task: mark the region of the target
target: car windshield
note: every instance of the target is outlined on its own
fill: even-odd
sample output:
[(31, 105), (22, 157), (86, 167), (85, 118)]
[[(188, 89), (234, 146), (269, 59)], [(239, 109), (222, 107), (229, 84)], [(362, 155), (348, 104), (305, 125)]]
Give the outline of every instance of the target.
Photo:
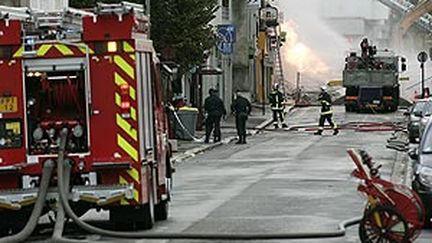
[(429, 102), (424, 102), (423, 111), (423, 115), (431, 115), (432, 113), (432, 101), (427, 101)]
[(420, 101), (422, 102), (416, 102), (416, 103), (413, 108), (412, 112), (414, 113), (418, 112), (422, 112), (424, 108), (426, 103), (425, 101)]

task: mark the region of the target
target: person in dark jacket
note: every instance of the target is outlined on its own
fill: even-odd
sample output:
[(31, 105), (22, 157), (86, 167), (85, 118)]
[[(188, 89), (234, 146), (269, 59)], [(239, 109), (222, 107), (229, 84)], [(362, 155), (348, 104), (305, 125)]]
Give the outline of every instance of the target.
[(220, 123), (221, 117), (226, 115), (226, 110), (223, 102), (217, 95), (217, 90), (211, 88), (209, 91), (209, 96), (205, 100), (204, 104), (204, 108), (206, 115), (205, 127), (206, 127), (205, 141), (204, 142), (208, 144), (211, 133), (214, 128), (213, 136), (214, 134), (214, 142), (218, 142), (221, 140), (221, 136)]
[(339, 131), (338, 130), (336, 123), (335, 124), (332, 120), (333, 111), (331, 102), (332, 103), (330, 95), (327, 93), (327, 89), (326, 85), (321, 87), (321, 92), (319, 96), (318, 100), (321, 104), (321, 112), (319, 120), (319, 126), (318, 130), (313, 134), (318, 135), (322, 135), (322, 133), (324, 129), (324, 124), (326, 120), (330, 125), (334, 131), (332, 135), (337, 135)]
[(276, 84), (274, 84), (272, 92), (270, 92), (269, 96), (270, 106), (271, 104), (271, 109), (273, 113), (273, 124), (275, 128), (279, 128), (279, 120), (283, 128), (287, 128), (287, 124), (285, 123), (284, 104), (284, 98), (282, 92), (279, 91), (279, 86), (276, 82)]
[(246, 144), (246, 122), (250, 113), (252, 108), (250, 103), (246, 98), (242, 97), (239, 91), (236, 91), (235, 98), (231, 106), (231, 110), (235, 117), (236, 127), (239, 138), (238, 142), (235, 144)]

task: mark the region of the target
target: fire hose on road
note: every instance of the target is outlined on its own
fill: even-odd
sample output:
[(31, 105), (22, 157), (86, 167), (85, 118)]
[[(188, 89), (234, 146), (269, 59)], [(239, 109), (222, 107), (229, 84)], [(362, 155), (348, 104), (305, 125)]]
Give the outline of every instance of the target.
[[(51, 241), (56, 242), (79, 243), (90, 241), (83, 240), (67, 239), (62, 236), (65, 222), (65, 215), (71, 219), (81, 228), (86, 231), (91, 233), (115, 238), (134, 239), (178, 239), (237, 240), (261, 240), (284, 239), (304, 239), (327, 238), (343, 237), (346, 233), (346, 228), (357, 224), (361, 221), (361, 217), (351, 219), (341, 222), (334, 231), (324, 232), (308, 232), (286, 233), (159, 233), (137, 232), (123, 232), (107, 230), (96, 227), (80, 219), (73, 211), (69, 203), (67, 190), (71, 171), (71, 166), (65, 160), (65, 148), (67, 133), (67, 128), (61, 131), (61, 139), (57, 162), (58, 190), (60, 200), (60, 204), (58, 208), (56, 220), (57, 220)], [(31, 216), (25, 228), (19, 234), (0, 239), (0, 243), (9, 242), (17, 242), (22, 241), (29, 237), (37, 224), (39, 216), (41, 215), (42, 209), (45, 203), (46, 194), (54, 165), (53, 161), (49, 160), (44, 165), (44, 171), (41, 182), (38, 198)]]
[[(403, 130), (407, 127), (399, 123), (387, 122), (349, 122), (338, 125), (338, 129), (343, 130), (352, 130), (360, 132), (375, 132), (394, 131), (398, 131)], [(291, 131), (315, 131), (319, 128), (315, 125), (293, 125), (286, 130)], [(326, 125), (325, 129), (333, 129)]]

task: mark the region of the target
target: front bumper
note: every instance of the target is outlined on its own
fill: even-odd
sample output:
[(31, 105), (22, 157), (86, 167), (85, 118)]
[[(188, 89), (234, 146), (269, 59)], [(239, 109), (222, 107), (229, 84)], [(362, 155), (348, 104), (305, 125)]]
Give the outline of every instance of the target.
[[(69, 200), (73, 202), (85, 202), (94, 204), (101, 207), (117, 202), (123, 199), (133, 199), (133, 185), (112, 185), (110, 186), (76, 186), (72, 187), (69, 196)], [(33, 188), (31, 189), (26, 189), (8, 190), (0, 191), (0, 209), (19, 210), (23, 207), (34, 204), (37, 198), (38, 188)], [(59, 201), (59, 196), (57, 188), (49, 188), (47, 195), (47, 201)]]

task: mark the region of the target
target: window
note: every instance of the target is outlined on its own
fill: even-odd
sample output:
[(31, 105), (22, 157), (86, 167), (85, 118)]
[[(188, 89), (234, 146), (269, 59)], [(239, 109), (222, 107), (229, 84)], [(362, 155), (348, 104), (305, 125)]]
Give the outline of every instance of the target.
[(222, 0), (222, 7), (230, 8), (229, 7), (229, 0)]

